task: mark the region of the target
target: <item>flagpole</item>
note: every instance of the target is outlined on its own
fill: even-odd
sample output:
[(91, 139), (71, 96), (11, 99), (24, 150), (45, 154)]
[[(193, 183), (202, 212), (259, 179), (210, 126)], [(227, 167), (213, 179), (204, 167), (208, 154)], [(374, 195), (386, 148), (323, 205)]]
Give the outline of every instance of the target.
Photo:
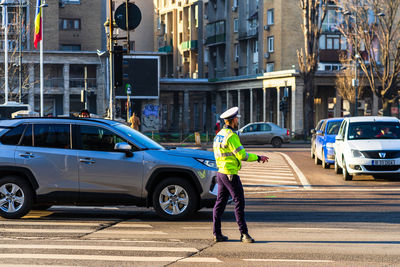
[(4, 15), (3, 14), (4, 27), (5, 43), (4, 47), (5, 63), (5, 104), (9, 103), (8, 102), (9, 86), (8, 67), (8, 53), (9, 49), (8, 40), (8, 14), (7, 5), (3, 5)]
[(40, 8), (41, 18), (41, 32), (40, 51), (40, 116), (43, 117), (44, 117), (44, 99), (43, 93), (44, 89), (43, 68), (43, 36), (44, 38), (43, 29), (43, 23), (44, 19), (43, 8), (41, 4)]

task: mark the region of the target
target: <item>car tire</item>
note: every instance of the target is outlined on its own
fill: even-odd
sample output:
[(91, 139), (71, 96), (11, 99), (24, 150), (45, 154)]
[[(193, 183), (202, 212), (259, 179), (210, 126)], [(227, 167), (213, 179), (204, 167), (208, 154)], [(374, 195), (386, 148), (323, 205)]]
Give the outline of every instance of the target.
[(336, 174), (341, 174), (342, 172), (342, 170), (338, 164), (336, 157), (335, 158), (334, 169)]
[(316, 166), (317, 165), (321, 164), (321, 161), (318, 157), (316, 153), (315, 154), (314, 162)]
[[(159, 216), (168, 220), (180, 220), (186, 218), (190, 216), (197, 210), (199, 198), (197, 193), (193, 185), (187, 181), (181, 178), (176, 177), (172, 177), (164, 180), (159, 183), (156, 187), (153, 193), (153, 205), (156, 212)], [(179, 192), (177, 197), (176, 193), (177, 189)]]
[(282, 145), (282, 140), (278, 137), (276, 137), (272, 139), (271, 143), (274, 148), (280, 148)]
[(322, 166), (324, 169), (328, 169), (330, 168), (330, 164), (328, 163), (326, 163), (324, 151), (322, 151)]
[(312, 145), (311, 148), (310, 156), (313, 160), (315, 157), (314, 151), (315, 149)]
[(348, 173), (348, 172), (344, 158), (343, 159), (343, 166), (342, 171), (343, 179), (346, 181), (351, 181), (353, 177), (352, 175)]
[(0, 178), (0, 216), (7, 219), (18, 219), (26, 215), (31, 209), (33, 202), (33, 191), (30, 184), (22, 178), (17, 176), (7, 176)]

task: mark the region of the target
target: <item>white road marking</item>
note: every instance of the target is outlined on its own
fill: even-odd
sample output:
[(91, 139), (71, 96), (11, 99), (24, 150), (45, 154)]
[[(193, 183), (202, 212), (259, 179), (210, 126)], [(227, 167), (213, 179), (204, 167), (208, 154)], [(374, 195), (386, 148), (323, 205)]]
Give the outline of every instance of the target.
[(271, 173), (265, 174), (256, 174), (252, 172), (250, 173), (243, 173), (239, 175), (242, 177), (259, 177), (278, 178), (294, 178), (293, 174), (277, 174), (275, 175)]
[(121, 223), (119, 223), (111, 226), (111, 228), (152, 228), (154, 227), (148, 224), (131, 223), (127, 223), (123, 222)]
[(0, 259), (30, 259), (63, 260), (79, 260), (102, 261), (112, 261), (135, 262), (174, 262), (184, 258), (182, 257), (151, 257), (129, 256), (122, 256), (118, 255), (114, 256), (94, 255), (74, 255), (68, 254), (70, 255), (64, 254), (12, 254), (0, 253)]
[(353, 231), (356, 229), (336, 228), (288, 228), (286, 229), (293, 230), (304, 230), (319, 231), (323, 230), (330, 231)]
[[(295, 181), (282, 180), (268, 179), (245, 179), (246, 183), (246, 185), (259, 185), (261, 181), (262, 182), (266, 182), (270, 183), (273, 182), (280, 183), (293, 184), (297, 184), (297, 182)], [(254, 182), (258, 182), (259, 183), (254, 183)]]
[(198, 252), (197, 248), (183, 247), (152, 247), (130, 246), (102, 246), (80, 245), (56, 245), (24, 244), (0, 244), (0, 248), (5, 249), (48, 249), (71, 250), (91, 250), (114, 251), (147, 251), (170, 252)]
[[(293, 188), (300, 188), (299, 186), (285, 185), (279, 184), (275, 184), (271, 185), (273, 184), (265, 185), (255, 184), (256, 186), (261, 187), (278, 187)], [(247, 184), (242, 186), (245, 187), (246, 189), (253, 188), (251, 187), (247, 187)]]
[(293, 170), (294, 170), (298, 177), (300, 181), (303, 186), (304, 189), (309, 189), (307, 190), (313, 189), (307, 179), (301, 171), (288, 155), (279, 152), (279, 154), (283, 156), (291, 166)]
[(92, 232), (92, 230), (74, 229), (30, 229), (26, 228), (18, 229), (0, 228), (0, 232), (13, 233), (57, 233), (88, 233)]
[(178, 260), (178, 262), (189, 262), (206, 263), (219, 263), (223, 262), (217, 259), (217, 258), (195, 257), (188, 257), (190, 258), (181, 259), (183, 260)]
[(295, 177), (288, 177), (272, 176), (268, 176), (252, 175), (245, 175), (241, 176), (241, 179), (244, 180), (248, 180), (248, 177), (254, 179), (256, 178), (261, 180), (265, 178), (267, 179), (267, 180), (272, 178), (274, 180), (278, 179), (287, 180), (296, 180)]
[(243, 261), (263, 262), (296, 262), (313, 263), (332, 263), (336, 261), (326, 260), (310, 260), (292, 259), (243, 259)]
[(49, 225), (56, 226), (100, 226), (109, 223), (100, 223), (82, 222), (59, 222), (61, 221), (48, 222), (42, 221), (44, 222), (34, 221), (6, 221), (0, 220), (0, 226), (3, 225), (44, 225), (51, 226)]
[(153, 235), (166, 235), (167, 233), (160, 231), (147, 231), (129, 230), (115, 230), (103, 229), (105, 230), (98, 231), (93, 233), (93, 235), (98, 235), (96, 234), (105, 235), (114, 234), (133, 235), (148, 235), (146, 234)]
[(152, 257), (130, 256), (121, 256), (119, 255), (115, 256), (93, 255), (77, 255), (55, 254), (4, 254), (0, 253), (0, 259), (42, 259), (65, 260), (79, 260), (102, 261), (111, 261), (134, 262), (173, 262), (182, 260), (184, 262), (202, 262), (206, 263), (215, 262), (222, 262), (215, 258), (211, 258), (193, 257), (189, 258), (177, 257)]

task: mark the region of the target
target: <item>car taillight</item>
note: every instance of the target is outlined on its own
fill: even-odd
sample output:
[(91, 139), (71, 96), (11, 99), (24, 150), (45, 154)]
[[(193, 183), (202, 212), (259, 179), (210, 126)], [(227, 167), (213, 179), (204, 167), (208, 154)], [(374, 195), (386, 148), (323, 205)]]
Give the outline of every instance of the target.
[(287, 128), (287, 136), (291, 135), (290, 134), (290, 132)]

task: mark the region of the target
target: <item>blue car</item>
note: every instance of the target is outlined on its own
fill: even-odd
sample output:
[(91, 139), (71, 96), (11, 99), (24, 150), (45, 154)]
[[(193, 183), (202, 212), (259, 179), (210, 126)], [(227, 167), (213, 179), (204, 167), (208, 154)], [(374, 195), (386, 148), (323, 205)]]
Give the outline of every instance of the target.
[(322, 167), (326, 169), (330, 167), (330, 164), (334, 164), (335, 156), (334, 152), (334, 148), (335, 138), (339, 130), (341, 124), (344, 118), (331, 118), (325, 120), (322, 125), (320, 129), (316, 134), (314, 156), (315, 154), (315, 164), (317, 165), (322, 163)]

